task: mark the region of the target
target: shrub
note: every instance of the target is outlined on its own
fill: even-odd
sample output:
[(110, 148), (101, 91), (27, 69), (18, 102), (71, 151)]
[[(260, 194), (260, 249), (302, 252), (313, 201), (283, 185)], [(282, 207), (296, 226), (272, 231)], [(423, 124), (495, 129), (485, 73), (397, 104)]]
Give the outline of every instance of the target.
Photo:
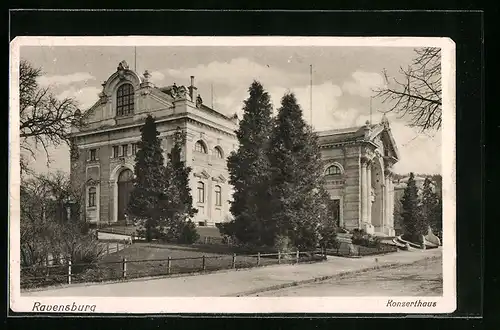
[(290, 237), (280, 235), (276, 237), (274, 247), (279, 251), (285, 253), (287, 253), (291, 251), (291, 242), (289, 238)]
[(195, 223), (193, 221), (189, 220), (184, 225), (181, 231), (181, 234), (179, 238), (179, 243), (190, 244), (192, 244), (196, 242), (200, 237), (199, 233), (197, 232)]
[(216, 223), (216, 227), (218, 228), (219, 232), (222, 237), (224, 242), (229, 242), (236, 243), (236, 245), (238, 241), (235, 234), (236, 230), (236, 225), (234, 220), (228, 222)]
[(338, 228), (334, 227), (324, 227), (320, 232), (320, 238), (319, 243), (322, 248), (331, 249), (337, 248), (338, 246), (337, 236)]
[(380, 246), (381, 241), (380, 238), (374, 236), (367, 233), (362, 229), (354, 229), (352, 232), (352, 243), (358, 245), (368, 247), (376, 247)]

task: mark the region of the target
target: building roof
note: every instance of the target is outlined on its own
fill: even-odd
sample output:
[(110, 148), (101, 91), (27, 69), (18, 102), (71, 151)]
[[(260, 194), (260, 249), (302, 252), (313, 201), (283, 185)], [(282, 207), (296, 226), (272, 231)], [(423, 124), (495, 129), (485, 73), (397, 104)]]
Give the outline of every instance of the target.
[[(364, 139), (365, 135), (365, 126), (356, 126), (358, 127), (353, 127), (337, 129), (321, 131), (318, 131), (317, 133), (319, 137), (319, 143), (338, 143), (347, 142), (360, 141)], [(370, 125), (373, 127), (376, 125)]]

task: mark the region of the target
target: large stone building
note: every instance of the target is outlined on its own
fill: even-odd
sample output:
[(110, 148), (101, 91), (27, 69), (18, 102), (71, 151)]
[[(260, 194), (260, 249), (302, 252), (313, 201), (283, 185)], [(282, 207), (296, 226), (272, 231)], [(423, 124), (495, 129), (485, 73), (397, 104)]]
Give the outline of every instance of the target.
[[(124, 60), (112, 75), (102, 84), (103, 88), (96, 103), (82, 115), (85, 126), (73, 132), (73, 145), (71, 155), (71, 177), (73, 184), (83, 189), (85, 193), (85, 206), (82, 213), (87, 221), (94, 223), (112, 223), (126, 220), (126, 207), (132, 183), (135, 155), (145, 117), (150, 114), (155, 117), (165, 156), (172, 145), (172, 136), (178, 126), (187, 133), (187, 139), (183, 154), (186, 164), (193, 168), (190, 180), (194, 206), (199, 210), (194, 221), (199, 225), (211, 226), (230, 218), (229, 208), (232, 192), (226, 165), (226, 156), (238, 147), (235, 132), (238, 126), (238, 119), (236, 115), (229, 117), (205, 105), (197, 92), (193, 76), (189, 87), (172, 85), (164, 88), (156, 87), (150, 80), (150, 74), (146, 71), (142, 77), (128, 68)], [(331, 195), (331, 203), (338, 225), (348, 229), (361, 228), (371, 233), (394, 235), (392, 211), (393, 207), (393, 190), (390, 168), (398, 159), (397, 149), (391, 134), (388, 122), (385, 120), (379, 124), (340, 130), (319, 132), (323, 157), (326, 162), (325, 171), (328, 189)]]
[(125, 211), (132, 183), (135, 155), (140, 137), (140, 129), (148, 113), (154, 116), (164, 152), (165, 161), (173, 143), (173, 135), (179, 126), (187, 135), (186, 144), (183, 150), (183, 156), (188, 166), (192, 167), (190, 185), (192, 190), (194, 207), (198, 209), (195, 221), (202, 225), (224, 221), (229, 214), (229, 200), (232, 194), (229, 186), (225, 157), (238, 146), (234, 131), (238, 128), (237, 117), (228, 117), (212, 109), (204, 104), (194, 85), (194, 77), (191, 77), (191, 85), (187, 87), (174, 85), (163, 88), (157, 88), (149, 81), (150, 75), (145, 71), (143, 78), (129, 68), (125, 62), (121, 62), (116, 71), (102, 84), (103, 88), (98, 100), (83, 116), (85, 127), (73, 133), (73, 141), (74, 145), (71, 160), (71, 177), (74, 184), (82, 187), (86, 193), (84, 213), (86, 220), (92, 223), (117, 222), (127, 220)]
[(400, 158), (387, 120), (384, 116), (382, 122), (374, 125), (367, 122), (365, 126), (318, 132), (322, 153), (322, 157), (325, 162), (325, 175), (327, 187), (331, 197), (333, 206), (337, 210), (339, 226), (348, 229), (359, 228), (371, 233), (393, 236), (394, 232), (393, 210), (394, 206), (394, 189), (391, 168)]

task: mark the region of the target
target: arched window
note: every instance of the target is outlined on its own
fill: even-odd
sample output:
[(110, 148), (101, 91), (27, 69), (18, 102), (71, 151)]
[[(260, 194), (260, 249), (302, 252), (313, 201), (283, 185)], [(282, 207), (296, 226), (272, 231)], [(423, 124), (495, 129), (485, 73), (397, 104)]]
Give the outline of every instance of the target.
[(116, 98), (117, 102), (117, 106), (116, 111), (117, 116), (124, 116), (132, 114), (134, 111), (134, 89), (132, 85), (127, 83), (122, 85), (118, 88)]
[(88, 191), (88, 207), (95, 207), (96, 205), (96, 187), (90, 187)]
[(220, 206), (222, 205), (221, 192), (221, 186), (217, 185), (215, 187), (215, 204), (216, 206)]
[(218, 146), (214, 148), (213, 153), (215, 157), (219, 159), (223, 159), (224, 158), (222, 150), (222, 149)]
[(196, 152), (205, 153), (205, 154), (207, 153), (207, 149), (203, 141), (200, 140), (195, 143), (195, 150)]
[(330, 165), (326, 170), (325, 175), (337, 175), (341, 174), (341, 170), (339, 166), (335, 165)]
[(204, 203), (205, 197), (205, 184), (203, 182), (199, 181), (197, 185), (198, 199), (198, 203)]
[(120, 173), (118, 178), (118, 182), (128, 182), (133, 180), (133, 172), (129, 169), (125, 169)]

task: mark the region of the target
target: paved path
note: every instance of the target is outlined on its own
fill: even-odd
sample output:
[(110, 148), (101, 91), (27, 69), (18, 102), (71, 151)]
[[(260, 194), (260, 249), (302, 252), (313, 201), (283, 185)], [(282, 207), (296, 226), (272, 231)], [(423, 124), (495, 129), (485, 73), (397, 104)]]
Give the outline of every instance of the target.
[(105, 254), (112, 254), (118, 252), (122, 250), (126, 247), (126, 245), (122, 243), (110, 242), (99, 242), (98, 244), (101, 246)]
[(395, 267), (378, 269), (356, 274), (349, 274), (341, 278), (335, 278), (323, 281), (259, 293), (250, 296), (271, 297), (301, 297), (358, 296), (442, 296), (443, 292), (443, 277), (442, 258), (437, 259), (428, 259), (417, 262), (410, 265), (403, 265)]
[(337, 257), (329, 257), (327, 261), (309, 264), (289, 265), (279, 265), (232, 271), (226, 271), (202, 275), (165, 278), (140, 279), (124, 282), (100, 284), (77, 284), (70, 286), (41, 291), (22, 292), (22, 296), (82, 296), (105, 297), (157, 297), (162, 296), (179, 297), (242, 296), (303, 282), (308, 281), (323, 280), (346, 273), (369, 270), (375, 267), (393, 266), (411, 263), (428, 258), (439, 258), (442, 254), (441, 248), (432, 250), (400, 251), (386, 255), (374, 257), (365, 257), (356, 259)]

